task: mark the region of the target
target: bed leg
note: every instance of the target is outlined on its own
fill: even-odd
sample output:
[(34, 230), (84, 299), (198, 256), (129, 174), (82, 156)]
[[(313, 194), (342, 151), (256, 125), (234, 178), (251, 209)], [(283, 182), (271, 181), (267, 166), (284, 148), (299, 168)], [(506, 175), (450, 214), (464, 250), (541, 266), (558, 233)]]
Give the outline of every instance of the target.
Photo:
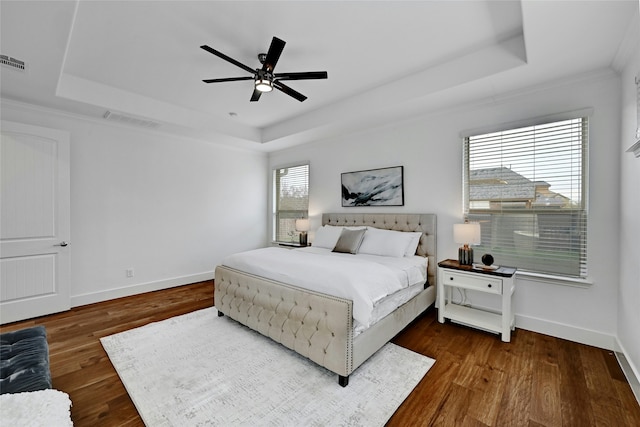
[(218, 317), (223, 317), (224, 315), (225, 314), (220, 311), (218, 311), (217, 314)]
[(349, 380), (349, 376), (343, 376), (339, 375), (338, 377), (338, 381), (340, 386), (345, 387), (348, 385)]

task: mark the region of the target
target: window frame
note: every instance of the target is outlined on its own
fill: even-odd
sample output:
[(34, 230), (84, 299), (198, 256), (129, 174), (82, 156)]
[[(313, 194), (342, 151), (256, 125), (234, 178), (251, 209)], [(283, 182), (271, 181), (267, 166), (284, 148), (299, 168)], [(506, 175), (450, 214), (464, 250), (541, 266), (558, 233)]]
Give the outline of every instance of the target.
[[(579, 270), (577, 275), (542, 271), (525, 267), (518, 270), (518, 275), (523, 275), (532, 280), (576, 286), (583, 286), (592, 284), (589, 278), (588, 230), (589, 226), (588, 221), (589, 193), (588, 189), (589, 175), (588, 165), (589, 141), (589, 122), (594, 110), (590, 108), (534, 118), (461, 132), (463, 144), (462, 173), (463, 198), (462, 202), (464, 219), (473, 221), (474, 215), (486, 215), (491, 216), (496, 214), (507, 215), (522, 212), (537, 216), (544, 211), (540, 208), (532, 207), (528, 210), (516, 209), (471, 209), (470, 184), (471, 178), (469, 148), (469, 139), (477, 136), (529, 127), (546, 125), (552, 123), (575, 119), (586, 120), (582, 124), (583, 133), (581, 147), (581, 205), (579, 209), (571, 209), (564, 211), (566, 214), (579, 212), (580, 220), (585, 222), (580, 225), (581, 237), (580, 246), (581, 255), (579, 262)], [(535, 260), (535, 251), (528, 260)], [(495, 263), (499, 264), (501, 260), (497, 259)], [(491, 252), (491, 247), (486, 249)]]
[[(304, 161), (302, 162), (295, 162), (283, 165), (273, 167), (271, 171), (271, 190), (272, 194), (271, 203), (272, 207), (271, 218), (271, 241), (274, 243), (297, 243), (299, 238), (299, 233), (291, 229), (290, 240), (283, 240), (279, 234), (280, 230), (279, 223), (279, 219), (283, 212), (287, 212), (295, 224), (295, 219), (308, 219), (309, 196), (310, 180), (310, 161)], [(299, 168), (306, 167), (307, 169), (306, 183), (307, 187), (307, 194), (306, 207), (303, 209), (279, 209), (280, 205), (280, 200), (278, 192), (278, 178), (277, 174), (279, 170), (286, 169)]]

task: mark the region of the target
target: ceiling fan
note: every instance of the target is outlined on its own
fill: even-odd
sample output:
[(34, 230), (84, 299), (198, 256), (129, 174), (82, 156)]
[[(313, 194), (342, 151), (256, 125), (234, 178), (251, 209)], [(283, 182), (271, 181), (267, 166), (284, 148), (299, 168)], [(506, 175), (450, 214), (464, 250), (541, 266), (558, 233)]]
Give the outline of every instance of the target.
[(253, 69), (206, 45), (201, 46), (201, 48), (249, 72), (253, 76), (212, 79), (206, 79), (202, 82), (209, 83), (214, 83), (247, 80), (254, 80), (254, 90), (252, 95), (250, 101), (254, 102), (259, 100), (262, 93), (271, 91), (275, 88), (301, 102), (307, 99), (307, 97), (282, 83), (282, 81), (291, 80), (324, 79), (328, 79), (328, 73), (324, 71), (305, 72), (275, 73), (273, 71), (285, 46), (286, 42), (274, 36), (267, 53), (259, 53), (258, 58), (263, 67)]

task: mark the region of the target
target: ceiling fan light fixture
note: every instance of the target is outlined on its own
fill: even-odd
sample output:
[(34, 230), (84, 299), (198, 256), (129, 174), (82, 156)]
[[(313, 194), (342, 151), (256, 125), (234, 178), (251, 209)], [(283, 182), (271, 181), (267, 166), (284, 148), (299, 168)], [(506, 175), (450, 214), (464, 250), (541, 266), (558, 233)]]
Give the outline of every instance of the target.
[(269, 79), (265, 78), (257, 78), (255, 81), (255, 87), (258, 91), (263, 92), (269, 92), (273, 90), (273, 85), (271, 81)]

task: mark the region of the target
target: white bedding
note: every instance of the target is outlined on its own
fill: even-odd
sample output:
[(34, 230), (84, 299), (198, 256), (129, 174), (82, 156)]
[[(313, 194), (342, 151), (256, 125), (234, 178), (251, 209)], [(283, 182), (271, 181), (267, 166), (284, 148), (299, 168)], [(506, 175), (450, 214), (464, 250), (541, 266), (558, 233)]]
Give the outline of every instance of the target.
[(364, 329), (374, 323), (380, 315), (373, 310), (387, 297), (414, 285), (425, 283), (427, 275), (427, 259), (419, 256), (397, 258), (362, 254), (355, 255), (332, 252), (328, 249), (311, 247), (293, 250), (281, 248), (271, 247), (229, 255), (221, 263), (232, 268), (263, 277), (314, 291), (346, 298), (353, 301), (353, 315), (359, 329)]
[[(388, 296), (376, 304), (372, 313), (370, 324), (370, 326), (376, 323), (392, 312), (397, 308), (408, 301), (419, 293), (424, 289), (424, 283), (418, 283)], [(354, 338), (362, 332), (367, 329), (367, 327), (354, 320)]]

